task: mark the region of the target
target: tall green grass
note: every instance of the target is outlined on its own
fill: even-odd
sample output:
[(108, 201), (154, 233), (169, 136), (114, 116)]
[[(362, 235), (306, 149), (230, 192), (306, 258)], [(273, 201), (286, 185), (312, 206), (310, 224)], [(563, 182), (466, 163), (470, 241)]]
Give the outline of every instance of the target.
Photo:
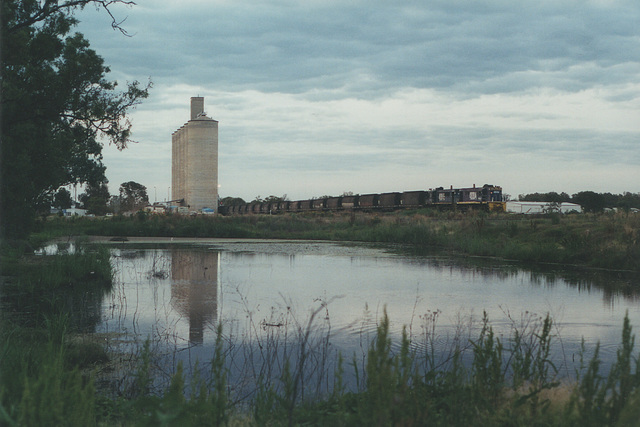
[[(639, 412), (640, 364), (628, 316), (624, 319), (620, 344), (615, 362), (607, 374), (601, 373), (601, 362), (597, 348), (591, 358), (585, 358), (576, 369), (574, 377), (561, 379), (550, 357), (554, 341), (552, 319), (548, 316), (539, 323), (515, 331), (510, 337), (497, 337), (486, 314), (476, 335), (456, 345), (445, 363), (431, 363), (429, 352), (417, 352), (405, 328), (399, 343), (394, 343), (389, 332), (390, 322), (385, 312), (362, 362), (354, 357), (352, 364), (345, 367), (341, 357), (334, 372), (334, 388), (325, 394), (309, 393), (305, 370), (318, 368), (319, 361), (312, 346), (300, 345), (283, 359), (272, 358), (272, 362), (283, 361), (283, 370), (274, 369), (277, 379), (258, 381), (251, 400), (236, 403), (228, 377), (224, 335), (220, 326), (208, 373), (196, 368), (194, 375), (186, 377), (180, 363), (165, 389), (153, 389), (151, 344), (147, 340), (138, 366), (125, 394), (108, 398), (96, 392), (94, 372), (69, 364), (69, 317), (62, 315), (50, 318), (40, 333), (30, 336), (17, 328), (1, 333), (2, 381), (0, 385), (0, 423), (4, 425), (124, 425), (146, 426), (165, 425), (193, 426), (206, 425), (338, 425), (343, 426), (466, 425), (523, 425), (594, 426), (637, 425)], [(351, 368), (362, 375), (362, 387), (355, 389), (343, 386), (342, 377)], [(299, 330), (301, 339), (310, 337), (315, 322), (312, 316)]]
[(470, 339), (471, 358), (464, 363), (465, 353), (462, 347), (455, 348), (447, 364), (439, 367), (422, 361), (423, 356), (416, 353), (405, 330), (398, 346), (392, 343), (389, 333), (389, 320), (385, 314), (379, 323), (376, 335), (368, 350), (366, 360), (361, 364), (354, 359), (352, 368), (363, 374), (365, 387), (357, 391), (346, 391), (340, 384), (344, 369), (341, 361), (336, 372), (336, 389), (322, 398), (302, 399), (299, 379), (290, 368), (301, 361), (288, 359), (280, 376), (281, 388), (259, 386), (252, 404), (251, 422), (257, 425), (341, 425), (345, 426), (442, 425), (556, 425), (560, 426), (607, 425), (637, 425), (640, 373), (628, 318), (624, 320), (622, 340), (614, 366), (606, 376), (599, 373), (600, 358), (597, 351), (586, 365), (577, 368), (575, 377), (561, 380), (550, 356), (553, 344), (552, 319), (548, 316), (532, 329), (514, 332), (511, 337), (500, 338), (495, 335), (486, 314), (477, 337)]
[(152, 389), (151, 363), (152, 357), (149, 339), (146, 341), (140, 359), (140, 365), (126, 391), (125, 398), (115, 398), (109, 405), (104, 417), (98, 420), (109, 424), (146, 426), (166, 425), (171, 426), (222, 426), (227, 424), (231, 408), (227, 392), (227, 376), (222, 349), (222, 331), (219, 327), (209, 373), (201, 372), (197, 366), (191, 378), (185, 378), (182, 362), (178, 363), (176, 370), (167, 388), (159, 392)]
[(70, 367), (66, 362), (67, 353), (65, 343), (68, 325), (68, 316), (61, 314), (47, 319), (45, 328), (38, 332), (26, 330), (5, 320), (2, 321), (0, 367), (1, 380), (0, 393), (0, 424), (20, 426), (88, 426), (96, 424), (96, 402), (95, 389), (92, 378), (86, 376), (76, 367)]

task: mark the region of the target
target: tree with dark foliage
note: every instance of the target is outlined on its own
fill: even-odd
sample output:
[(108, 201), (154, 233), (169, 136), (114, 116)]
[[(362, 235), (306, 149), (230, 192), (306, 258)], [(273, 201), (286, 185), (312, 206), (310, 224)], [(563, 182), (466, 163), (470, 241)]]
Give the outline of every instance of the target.
[(225, 197), (220, 200), (220, 204), (223, 206), (227, 206), (242, 205), (246, 204), (246, 203), (243, 198), (227, 196), (229, 197)]
[(53, 200), (53, 207), (60, 209), (66, 209), (71, 208), (73, 200), (69, 191), (65, 188), (60, 188), (56, 193)]
[(87, 213), (102, 216), (109, 212), (109, 206), (110, 196), (107, 184), (103, 182), (96, 185), (89, 184), (86, 188), (86, 192), (79, 196), (79, 201), (83, 204), (83, 208), (87, 210)]
[(558, 203), (571, 202), (571, 197), (567, 193), (563, 192), (559, 194), (556, 192), (550, 192), (548, 193), (533, 193), (519, 196), (520, 201), (546, 202), (553, 202)]
[(585, 212), (589, 212), (596, 213), (601, 212), (606, 208), (615, 208), (627, 211), (640, 208), (640, 193), (634, 193), (626, 192), (622, 194), (602, 193), (598, 193), (591, 191), (582, 191), (570, 196), (564, 192), (559, 194), (555, 192), (522, 194), (518, 196), (520, 201), (528, 201), (545, 202), (562, 203), (567, 202), (579, 204), (584, 208)]
[(133, 181), (129, 181), (121, 184), (119, 191), (120, 197), (120, 209), (123, 211), (132, 211), (137, 210), (149, 204), (146, 186)]
[[(145, 87), (136, 82), (129, 83), (124, 91), (116, 91), (117, 83), (105, 79), (109, 69), (80, 33), (70, 33), (77, 21), (73, 16), (73, 12), (89, 4), (105, 9), (111, 15), (109, 7), (115, 3), (134, 4), (128, 1), (103, 1), (3, 0), (1, 38), (2, 67), (0, 176), (1, 180), (0, 233), (2, 237), (18, 238), (26, 236), (31, 229), (37, 208), (45, 200), (49, 200), (58, 188), (70, 184), (87, 183), (98, 188), (105, 180), (105, 167), (102, 162), (102, 136), (119, 149), (124, 149), (130, 141), (131, 124), (126, 114), (148, 96), (149, 84)], [(112, 26), (119, 28), (119, 23), (114, 19)]]
[(276, 195), (271, 195), (267, 197), (263, 200), (263, 202), (270, 203), (275, 203), (279, 202), (288, 201), (289, 200), (287, 194), (285, 194), (281, 197), (275, 196)]
[(606, 206), (606, 200), (603, 194), (596, 193), (592, 191), (582, 191), (572, 196), (572, 201), (582, 206), (583, 210), (586, 212), (590, 212), (595, 213), (602, 212)]

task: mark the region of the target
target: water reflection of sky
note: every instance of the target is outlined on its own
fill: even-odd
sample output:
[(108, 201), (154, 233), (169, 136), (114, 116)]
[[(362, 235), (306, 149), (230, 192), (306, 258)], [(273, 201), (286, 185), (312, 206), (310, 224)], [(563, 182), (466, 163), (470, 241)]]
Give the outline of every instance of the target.
[(635, 300), (626, 299), (621, 296), (603, 298), (604, 291), (595, 287), (583, 289), (568, 285), (561, 279), (546, 281), (530, 272), (517, 271), (505, 276), (490, 269), (486, 270), (451, 265), (435, 266), (427, 260), (408, 259), (396, 256), (322, 256), (222, 253), (222, 271), (223, 290), (235, 286), (262, 307), (281, 306), (287, 298), (297, 302), (298, 307), (312, 307), (314, 299), (340, 296), (331, 302), (329, 309), (333, 326), (340, 328), (361, 321), (366, 307), (378, 317), (386, 306), (393, 329), (398, 333), (403, 325), (417, 325), (420, 315), (437, 310), (440, 312), (438, 325), (446, 330), (454, 327), (460, 318), (471, 317), (478, 320), (486, 310), (494, 326), (506, 333), (513, 319), (518, 320), (523, 313), (544, 315), (548, 312), (557, 323), (562, 339), (576, 342), (583, 336), (588, 342), (601, 341), (604, 346), (615, 345), (620, 341), (620, 328), (624, 314), (628, 309), (633, 325), (638, 326), (640, 307)]
[(115, 289), (105, 301), (100, 331), (124, 331), (144, 337), (152, 336), (196, 354), (203, 351), (215, 338), (215, 326), (219, 320), (228, 334), (242, 337), (251, 326), (264, 331), (287, 319), (296, 319), (303, 325), (312, 310), (327, 302), (329, 306), (315, 319), (323, 328), (330, 326), (335, 344), (349, 354), (359, 345), (358, 337), (372, 332), (385, 307), (394, 333), (399, 334), (403, 325), (409, 326), (414, 334), (421, 335), (425, 318), (438, 311), (437, 332), (442, 337), (451, 336), (458, 324), (473, 320), (477, 326), (485, 310), (498, 334), (509, 335), (513, 325), (521, 324), (524, 319), (550, 314), (556, 323), (557, 342), (568, 357), (575, 353), (583, 336), (589, 345), (601, 341), (605, 356), (612, 356), (620, 340), (622, 320), (627, 310), (635, 332), (640, 328), (640, 305), (632, 281), (619, 293), (606, 275), (592, 283), (582, 278), (562, 278), (556, 273), (523, 271), (512, 266), (482, 265), (464, 260), (456, 262), (443, 258), (402, 256), (367, 247), (344, 247), (337, 244), (308, 243), (220, 245), (211, 247), (133, 250), (114, 249), (114, 265), (117, 272)]

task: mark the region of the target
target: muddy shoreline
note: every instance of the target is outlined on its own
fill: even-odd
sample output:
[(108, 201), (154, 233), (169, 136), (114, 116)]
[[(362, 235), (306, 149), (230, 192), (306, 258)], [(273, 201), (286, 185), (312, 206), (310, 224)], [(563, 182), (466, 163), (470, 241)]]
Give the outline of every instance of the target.
[(264, 244), (277, 243), (299, 243), (303, 244), (316, 243), (344, 243), (349, 244), (349, 242), (337, 242), (326, 240), (307, 240), (285, 239), (268, 239), (246, 238), (208, 238), (186, 237), (133, 237), (129, 236), (125, 237), (117, 236), (88, 236), (89, 242), (93, 243), (116, 244), (194, 244), (217, 244), (240, 243), (246, 244), (249, 243), (260, 243)]

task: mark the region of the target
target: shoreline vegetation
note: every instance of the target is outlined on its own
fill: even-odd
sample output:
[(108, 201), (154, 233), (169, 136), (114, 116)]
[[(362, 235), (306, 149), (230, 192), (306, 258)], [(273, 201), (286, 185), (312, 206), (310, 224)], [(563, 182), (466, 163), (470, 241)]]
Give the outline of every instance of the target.
[[(547, 316), (524, 328), (515, 328), (510, 336), (496, 336), (486, 315), (477, 333), (469, 331), (467, 341), (453, 348), (445, 363), (436, 362), (431, 353), (416, 354), (407, 335), (392, 343), (386, 314), (379, 320), (377, 332), (362, 360), (343, 354), (330, 373), (332, 389), (323, 395), (308, 393), (304, 369), (316, 369), (327, 361), (318, 360), (310, 338), (314, 330), (314, 313), (286, 333), (301, 344), (286, 356), (265, 355), (279, 365), (277, 378), (258, 378), (251, 399), (238, 402), (233, 396), (225, 362), (231, 342), (220, 327), (211, 360), (201, 361), (208, 369), (199, 376), (186, 376), (180, 364), (165, 388), (153, 387), (153, 352), (148, 342), (136, 356), (134, 369), (119, 395), (104, 394), (98, 374), (113, 356), (94, 340), (79, 339), (94, 320), (79, 315), (80, 309), (74, 306), (74, 292), (85, 298), (87, 288), (105, 294), (112, 286), (113, 272), (105, 245), (90, 245), (87, 237), (79, 237), (76, 253), (42, 257), (26, 255), (25, 246), (3, 244), (0, 331), (0, 425), (19, 426), (76, 425), (80, 426), (199, 425), (259, 426), (264, 425), (382, 425), (507, 425), (618, 426), (637, 425), (640, 418), (640, 356), (635, 348), (635, 337), (627, 316), (622, 322), (621, 339), (614, 362), (607, 372), (602, 366), (598, 344), (583, 350), (575, 372), (562, 376), (549, 357), (558, 340), (553, 331), (553, 319)], [(413, 211), (371, 215), (327, 214), (206, 218), (137, 216), (129, 218), (52, 220), (40, 224), (27, 250), (63, 236), (115, 236), (208, 237), (331, 240), (406, 244), (419, 252), (434, 249), (471, 255), (492, 256), (538, 263), (549, 262), (638, 271), (638, 237), (640, 218), (637, 214), (550, 216), (527, 218), (493, 214)], [(356, 374), (358, 389), (350, 390), (342, 382), (347, 372)], [(26, 318), (12, 316), (12, 311), (27, 304), (33, 314)], [(82, 301), (85, 306), (99, 306), (99, 301)], [(435, 339), (437, 329), (434, 321), (431, 338)]]
[(400, 244), (417, 253), (445, 252), (463, 255), (501, 258), (526, 263), (548, 263), (640, 272), (640, 214), (624, 212), (605, 214), (551, 214), (532, 216), (487, 213), (483, 212), (444, 212), (428, 209), (379, 213), (320, 213), (210, 217), (206, 216), (152, 215), (141, 212), (131, 217), (53, 219), (39, 224), (37, 236), (41, 241), (63, 236), (82, 235), (133, 237), (253, 238), (262, 239), (287, 239), (353, 241), (389, 244)]

